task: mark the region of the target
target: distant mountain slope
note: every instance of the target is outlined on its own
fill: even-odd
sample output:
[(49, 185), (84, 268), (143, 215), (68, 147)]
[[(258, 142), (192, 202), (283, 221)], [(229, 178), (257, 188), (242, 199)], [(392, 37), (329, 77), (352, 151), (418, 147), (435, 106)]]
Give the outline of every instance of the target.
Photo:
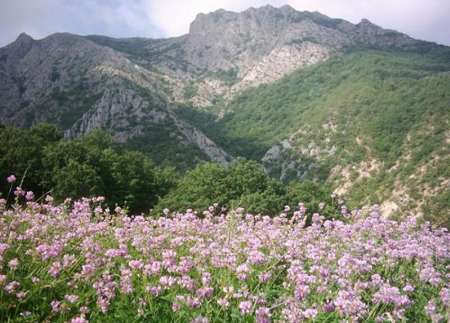
[[(158, 161), (171, 160), (183, 168), (202, 160), (212, 160), (225, 163), (230, 157), (200, 132), (174, 114), (160, 75), (154, 73), (133, 63), (121, 53), (110, 48), (98, 45), (80, 36), (68, 34), (55, 34), (39, 41), (35, 41), (23, 33), (17, 41), (6, 47), (0, 49), (0, 122), (9, 125), (27, 127), (40, 122), (53, 122), (66, 131), (66, 135), (71, 137), (86, 133), (95, 128), (101, 128), (111, 131), (119, 142), (146, 142), (145, 150)], [(165, 148), (167, 152), (161, 153), (161, 147)], [(184, 159), (187, 154), (191, 159)]]
[(199, 14), (191, 24), (189, 33), (180, 37), (165, 39), (130, 38), (116, 39), (103, 36), (80, 36), (68, 34), (54, 34), (42, 40), (35, 40), (22, 33), (14, 43), (0, 49), (0, 123), (26, 127), (45, 121), (59, 125), (68, 137), (80, 136), (98, 127), (111, 131), (117, 141), (145, 151), (158, 163), (168, 163), (185, 170), (204, 159), (226, 164), (235, 157), (242, 156), (261, 161), (269, 173), (284, 180), (310, 178), (329, 183), (337, 193), (346, 195), (352, 205), (380, 202), (386, 214), (401, 210), (425, 210), (439, 219), (450, 219), (449, 157), (450, 135), (450, 48), (412, 38), (399, 32), (384, 29), (364, 19), (358, 24), (328, 17), (316, 12), (299, 12), (288, 6), (277, 8), (267, 6), (238, 13), (220, 10), (208, 14)]
[(177, 38), (154, 40), (138, 38), (124, 39), (116, 39), (100, 36), (88, 36), (90, 40), (124, 53), (131, 60), (167, 77), (167, 85), (171, 90), (173, 100), (179, 102), (191, 101), (194, 106), (206, 107), (224, 98), (228, 99), (247, 88), (272, 82), (300, 68), (325, 61), (331, 57), (350, 48), (358, 47), (384, 49), (399, 49), (407, 51), (427, 51), (436, 45), (413, 39), (406, 35), (398, 32), (381, 28), (364, 19), (359, 24), (353, 24), (344, 20), (330, 18), (317, 12), (297, 11), (288, 5), (278, 8), (265, 6), (260, 8), (251, 8), (240, 13), (220, 10), (207, 14), (199, 14), (192, 23), (188, 34)]
[(448, 49), (442, 48), (434, 54), (425, 55), (390, 51), (359, 51), (334, 58), (325, 63), (295, 73), (275, 83), (247, 91), (227, 105), (216, 109), (228, 111), (219, 121), (212, 115), (184, 110), (184, 115), (200, 125), (207, 120), (215, 126), (205, 126), (205, 131), (212, 129), (208, 134), (235, 156), (243, 156), (262, 161), (271, 174), (286, 180), (296, 178), (311, 178), (326, 181), (332, 185), (337, 193), (346, 195), (353, 206), (363, 203), (380, 203), (386, 212), (422, 209), (442, 220), (450, 220), (450, 57)]

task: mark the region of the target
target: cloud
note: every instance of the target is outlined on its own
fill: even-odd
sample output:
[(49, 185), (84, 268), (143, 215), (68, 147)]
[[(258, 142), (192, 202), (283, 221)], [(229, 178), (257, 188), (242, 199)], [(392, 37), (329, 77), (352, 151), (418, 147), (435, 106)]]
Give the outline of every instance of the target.
[(26, 32), (38, 39), (55, 32), (69, 32), (81, 34), (102, 34), (117, 37), (139, 36), (144, 37), (165, 37), (182, 35), (188, 32), (190, 24), (198, 13), (207, 13), (221, 8), (234, 11), (242, 11), (251, 6), (258, 7), (267, 4), (278, 6), (288, 4), (299, 10), (318, 11), (332, 17), (342, 18), (356, 23), (365, 17), (380, 26), (404, 32), (416, 38), (434, 41), (450, 45), (450, 1), (445, 0), (281, 0), (132, 0), (3, 0), (0, 15), (0, 47), (14, 40), (20, 32)]
[(147, 1), (146, 5), (146, 9), (153, 22), (162, 30), (165, 35), (170, 36), (179, 36), (188, 32), (190, 23), (194, 20), (197, 14), (202, 13), (208, 13), (222, 8), (227, 10), (238, 11), (242, 11), (252, 6), (257, 7), (267, 4), (267, 1), (261, 0), (196, 0), (192, 1), (170, 0), (164, 0), (163, 2), (159, 1)]
[(133, 36), (152, 37), (159, 37), (162, 33), (145, 11), (147, 1), (142, 0), (37, 0), (6, 0), (6, 3), (2, 3), (2, 9), (0, 13), (0, 47), (14, 40), (20, 32), (25, 32), (36, 38), (41, 38), (55, 32), (68, 32), (80, 34), (103, 34), (118, 37), (129, 37)]

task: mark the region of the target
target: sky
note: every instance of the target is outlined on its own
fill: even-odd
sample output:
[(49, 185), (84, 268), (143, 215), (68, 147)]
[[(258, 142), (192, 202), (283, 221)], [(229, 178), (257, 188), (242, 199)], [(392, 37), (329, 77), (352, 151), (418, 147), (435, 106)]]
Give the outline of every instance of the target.
[(190, 24), (198, 13), (207, 13), (221, 8), (234, 11), (242, 11), (252, 6), (257, 7), (269, 4), (276, 7), (288, 4), (298, 10), (318, 11), (331, 17), (344, 19), (357, 24), (363, 17), (382, 27), (404, 32), (415, 38), (450, 45), (450, 0), (284, 0), (166, 0), (0, 0), (0, 47), (14, 41), (21, 32), (25, 32), (34, 38), (40, 39), (54, 32), (69, 32), (79, 34), (98, 34), (116, 37), (141, 37), (162, 38), (182, 35), (188, 32)]

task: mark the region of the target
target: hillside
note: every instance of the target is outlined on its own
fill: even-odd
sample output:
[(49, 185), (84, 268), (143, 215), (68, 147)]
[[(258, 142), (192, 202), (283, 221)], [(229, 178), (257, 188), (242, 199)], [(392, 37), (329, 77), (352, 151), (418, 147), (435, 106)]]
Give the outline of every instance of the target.
[(345, 195), (354, 207), (361, 203), (382, 203), (383, 211), (418, 210), (420, 206), (441, 219), (449, 219), (450, 132), (450, 56), (442, 55), (448, 53), (447, 48), (441, 52), (425, 55), (398, 52), (366, 51), (351, 52), (332, 59), (325, 63), (295, 73), (276, 83), (249, 90), (226, 105), (216, 106), (214, 111), (226, 112), (220, 120), (212, 113), (198, 112), (188, 109), (181, 110), (181, 114), (200, 126), (206, 124), (204, 130), (230, 153), (261, 161), (273, 176), (286, 180), (297, 178), (310, 178), (324, 181), (334, 187), (336, 193)]
[[(0, 123), (28, 128), (41, 122), (54, 123), (64, 130), (66, 137), (76, 137), (98, 128), (110, 131), (118, 142), (128, 142), (132, 145), (142, 142), (153, 144), (141, 148), (159, 162), (169, 162), (183, 168), (191, 167), (198, 161), (208, 159), (224, 163), (229, 159), (228, 155), (202, 133), (184, 121), (178, 119), (172, 111), (172, 107), (159, 76), (133, 63), (121, 53), (95, 43), (80, 36), (68, 34), (54, 34), (42, 40), (37, 41), (22, 33), (15, 42), (0, 49)], [(193, 157), (191, 161), (184, 159), (187, 154)], [(161, 155), (161, 147), (165, 147), (167, 151)]]
[(297, 11), (287, 5), (279, 8), (263, 6), (238, 13), (222, 10), (196, 16), (187, 35), (166, 39), (128, 38), (118, 39), (98, 35), (84, 36), (59, 33), (37, 41), (22, 33), (14, 43), (0, 49), (0, 124), (28, 128), (43, 122), (54, 123), (63, 130), (66, 138), (80, 137), (98, 128), (110, 132), (118, 144), (147, 153), (157, 164), (172, 165), (183, 171), (191, 168), (203, 161), (213, 161), (226, 165), (238, 156), (262, 162), (270, 176), (286, 181), (309, 179), (329, 186), (352, 206), (379, 203), (384, 214), (394, 215), (405, 211), (424, 212), (438, 224), (449, 224), (450, 165), (450, 48), (412, 38), (400, 32), (384, 29), (365, 19), (357, 24), (328, 17), (317, 12)]

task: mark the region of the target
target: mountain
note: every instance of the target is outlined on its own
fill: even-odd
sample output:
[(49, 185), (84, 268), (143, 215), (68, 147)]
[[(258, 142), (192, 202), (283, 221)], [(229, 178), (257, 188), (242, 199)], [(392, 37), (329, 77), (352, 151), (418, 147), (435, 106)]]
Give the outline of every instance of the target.
[[(207, 159), (225, 163), (231, 158), (201, 132), (176, 116), (166, 94), (161, 76), (137, 65), (121, 53), (110, 48), (98, 45), (88, 39), (76, 35), (66, 34), (55, 34), (37, 42), (23, 33), (15, 42), (0, 49), (0, 121), (5, 124), (26, 127), (42, 122), (55, 123), (66, 131), (66, 136), (72, 137), (87, 133), (95, 128), (103, 128), (111, 131), (119, 142), (133, 142), (147, 141), (153, 144), (147, 147), (157, 161), (160, 149), (166, 149), (169, 156), (179, 163), (190, 165), (196, 161)], [(192, 161), (184, 161), (184, 155), (192, 155)]]
[(298, 178), (320, 180), (333, 187), (337, 194), (345, 196), (352, 207), (364, 204), (379, 203), (384, 214), (400, 213), (405, 210), (424, 211), (448, 222), (450, 202), (450, 65), (448, 59), (426, 55), (398, 52), (370, 51), (356, 52), (333, 58), (322, 64), (298, 71), (275, 83), (248, 90), (227, 104), (225, 114), (219, 121), (212, 112), (186, 111), (185, 116), (200, 126), (206, 124), (204, 131), (231, 154), (262, 161), (269, 173), (286, 181)]
[(64, 129), (67, 137), (77, 137), (99, 127), (111, 131), (119, 142), (146, 152), (159, 163), (169, 163), (185, 170), (203, 159), (226, 163), (239, 156), (260, 161), (270, 174), (286, 181), (307, 178), (331, 185), (337, 194), (345, 196), (353, 206), (378, 202), (387, 215), (403, 211), (426, 211), (440, 221), (450, 218), (450, 150), (450, 48), (415, 39), (396, 31), (384, 29), (364, 19), (358, 24), (328, 17), (317, 12), (297, 11), (288, 6), (277, 8), (266, 6), (237, 13), (223, 10), (196, 16), (187, 35), (166, 39), (126, 38), (118, 39), (98, 35), (86, 36), (55, 34), (38, 41), (22, 33), (15, 42), (0, 49), (0, 123), (26, 127), (45, 121), (54, 123)]

